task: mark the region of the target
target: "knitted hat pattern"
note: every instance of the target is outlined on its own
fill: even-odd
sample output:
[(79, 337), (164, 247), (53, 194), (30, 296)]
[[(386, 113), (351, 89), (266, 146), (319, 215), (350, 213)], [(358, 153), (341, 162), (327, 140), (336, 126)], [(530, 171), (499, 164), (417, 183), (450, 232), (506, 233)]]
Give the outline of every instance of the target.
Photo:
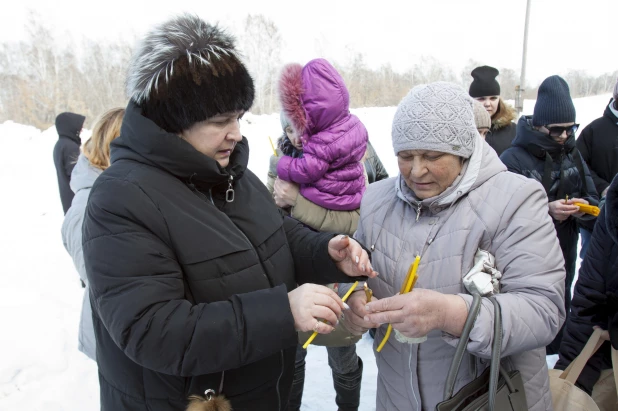
[(395, 114), (392, 127), (392, 141), (395, 154), (405, 150), (426, 150), (442, 152), (468, 158), (472, 155), (478, 134), (474, 120), (473, 105), (473, 100), (464, 89), (455, 84), (446, 82), (437, 82), (414, 87), (400, 103)]
[(479, 102), (475, 100), (473, 108), (476, 127), (478, 129), (486, 128), (489, 129), (491, 128), (491, 118), (489, 114), (483, 105)]

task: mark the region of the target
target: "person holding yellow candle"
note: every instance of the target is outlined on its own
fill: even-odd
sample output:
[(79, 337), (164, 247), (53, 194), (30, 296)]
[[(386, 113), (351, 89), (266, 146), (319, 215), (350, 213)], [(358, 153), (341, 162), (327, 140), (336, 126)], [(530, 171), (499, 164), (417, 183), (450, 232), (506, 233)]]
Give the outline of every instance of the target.
[(82, 232), (83, 257), (90, 288), (102, 411), (185, 411), (191, 401), (191, 409), (212, 409), (223, 403), (235, 411), (260, 411), (285, 410), (291, 390), (299, 331), (332, 332), (345, 306), (337, 294), (321, 284), (352, 281), (357, 277), (375, 276), (367, 252), (349, 236), (314, 232), (280, 212), (264, 184), (247, 167), (250, 154), (248, 139), (241, 134), (240, 118), (253, 105), (254, 84), (236, 49), (234, 38), (219, 27), (190, 14), (176, 15), (152, 28), (134, 48), (126, 80), (128, 101), (119, 136), (111, 144), (111, 164), (96, 180), (87, 199)]
[[(373, 345), (376, 351), (391, 324), (394, 333), (375, 356), (378, 370), (376, 410), (433, 410), (443, 399), (446, 377), (473, 298), (464, 288), (464, 277), (472, 270), (479, 248), (494, 256), (500, 280), (499, 292), (495, 297), (502, 311), (502, 365), (509, 370), (518, 369), (522, 375), (528, 408), (534, 411), (547, 411), (552, 409), (544, 347), (554, 338), (564, 320), (564, 263), (551, 219), (547, 212), (547, 198), (541, 186), (532, 180), (508, 172), (493, 149), (480, 136), (474, 122), (473, 101), (461, 87), (450, 83), (440, 82), (414, 87), (398, 106), (392, 125), (392, 140), (400, 172), (398, 176), (369, 186), (361, 203), (361, 216), (355, 238), (372, 251), (372, 263), (381, 278), (367, 280), (375, 299), (368, 303), (364, 290), (358, 289), (349, 298), (344, 320), (362, 330), (379, 324)], [(484, 297), (480, 313), (473, 326), (455, 386), (456, 392), (487, 367), (492, 352), (494, 309), (493, 303)], [(411, 265), (420, 256), (415, 285), (409, 293), (399, 293)]]

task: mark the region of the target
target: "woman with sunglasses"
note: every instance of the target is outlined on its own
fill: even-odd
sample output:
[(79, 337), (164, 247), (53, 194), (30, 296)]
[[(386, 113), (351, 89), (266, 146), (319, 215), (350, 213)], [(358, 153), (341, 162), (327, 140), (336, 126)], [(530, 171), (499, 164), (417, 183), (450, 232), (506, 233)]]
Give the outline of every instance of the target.
[[(511, 148), (507, 149), (500, 158), (510, 171), (539, 181), (543, 186), (548, 197), (548, 205), (549, 213), (553, 220), (565, 262), (566, 275), (565, 292), (565, 306), (568, 317), (571, 299), (571, 287), (576, 268), (578, 236), (578, 223), (592, 230), (596, 217), (580, 212), (577, 203), (598, 205), (598, 197), (588, 167), (575, 147), (575, 134), (579, 126), (575, 123), (576, 113), (566, 81), (559, 76), (555, 75), (545, 79), (539, 88), (533, 116), (521, 116), (517, 126), (517, 133)], [(557, 354), (562, 337), (562, 329), (551, 344), (547, 346), (547, 354)]]

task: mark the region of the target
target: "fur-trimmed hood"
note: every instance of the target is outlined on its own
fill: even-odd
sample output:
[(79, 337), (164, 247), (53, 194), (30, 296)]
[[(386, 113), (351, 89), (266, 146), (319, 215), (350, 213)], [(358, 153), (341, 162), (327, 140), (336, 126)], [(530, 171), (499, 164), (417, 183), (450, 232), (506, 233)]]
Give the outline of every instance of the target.
[(341, 76), (331, 64), (324, 59), (315, 59), (307, 63), (304, 67), (299, 64), (288, 64), (283, 68), (279, 82), (279, 97), (284, 114), (288, 117), (292, 126), (300, 135), (304, 143), (314, 134), (326, 129), (330, 126), (346, 119), (350, 116), (349, 109), (349, 93)]
[(507, 103), (500, 97), (498, 111), (494, 118), (492, 118), (492, 130), (498, 130), (503, 128), (507, 126), (517, 118), (517, 114), (515, 109)]

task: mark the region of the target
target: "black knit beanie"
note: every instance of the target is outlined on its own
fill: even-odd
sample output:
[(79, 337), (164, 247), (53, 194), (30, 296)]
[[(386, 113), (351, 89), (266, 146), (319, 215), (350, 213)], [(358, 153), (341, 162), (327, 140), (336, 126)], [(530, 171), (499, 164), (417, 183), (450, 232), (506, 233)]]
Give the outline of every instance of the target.
[(471, 73), (471, 75), (474, 79), (469, 88), (469, 95), (474, 98), (489, 96), (500, 96), (500, 86), (496, 79), (500, 72), (495, 68), (488, 66), (481, 66), (474, 69)]
[(534, 109), (532, 121), (533, 125), (537, 127), (552, 124), (570, 123), (575, 122), (576, 116), (576, 112), (570, 93), (568, 85), (564, 79), (557, 75), (553, 75), (545, 79), (539, 87), (537, 99)]
[(154, 28), (140, 41), (133, 54), (128, 71), (126, 88), (128, 97), (142, 108), (143, 115), (168, 132), (179, 133), (190, 128), (194, 124), (219, 114), (249, 110), (254, 100), (254, 84), (235, 47), (234, 38), (215, 25), (208, 24), (195, 15), (185, 14), (171, 19)]

